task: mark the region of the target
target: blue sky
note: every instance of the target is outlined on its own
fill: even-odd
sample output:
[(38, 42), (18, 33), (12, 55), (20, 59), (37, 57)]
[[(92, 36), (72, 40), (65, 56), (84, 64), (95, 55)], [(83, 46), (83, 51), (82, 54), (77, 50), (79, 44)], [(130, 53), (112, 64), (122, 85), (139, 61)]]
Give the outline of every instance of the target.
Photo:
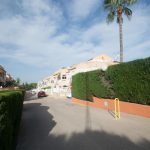
[[(0, 0), (0, 63), (6, 70), (9, 73), (15, 78), (19, 77), (24, 82), (36, 82), (49, 75), (60, 68), (84, 61), (101, 54), (106, 54), (119, 61), (119, 40), (118, 25), (114, 20), (114, 23), (107, 25), (105, 17), (106, 19), (107, 12), (103, 10), (102, 4), (103, 0)], [(124, 17), (123, 29), (124, 35), (124, 56), (125, 61), (130, 61), (136, 59), (148, 57), (150, 56), (150, 0), (140, 0), (137, 4), (132, 6), (133, 14), (131, 21), (129, 21)]]

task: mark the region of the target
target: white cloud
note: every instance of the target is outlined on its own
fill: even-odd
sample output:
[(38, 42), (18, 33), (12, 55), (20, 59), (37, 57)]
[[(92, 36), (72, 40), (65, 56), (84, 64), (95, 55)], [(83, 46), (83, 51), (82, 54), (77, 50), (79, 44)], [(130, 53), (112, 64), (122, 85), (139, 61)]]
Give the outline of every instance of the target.
[[(133, 15), (131, 21), (127, 20), (124, 16), (123, 31), (123, 37), (124, 47), (125, 61), (133, 60), (133, 59), (146, 57), (150, 56), (150, 51), (148, 50), (150, 46), (150, 30), (149, 26), (150, 22), (150, 18), (148, 14), (150, 13), (150, 7), (145, 5), (144, 9), (140, 7), (133, 11)], [(111, 24), (107, 25), (105, 20), (103, 20), (103, 21), (93, 25), (85, 31), (82, 35), (82, 39), (87, 42), (92, 42), (96, 41), (98, 43), (92, 48), (93, 54), (98, 55), (98, 51), (100, 53), (107, 53), (115, 58), (119, 53), (119, 33), (118, 24), (115, 22)]]
[(54, 21), (61, 19), (63, 17), (62, 12), (60, 8), (61, 7), (59, 7), (54, 4), (52, 0), (23, 0), (22, 3), (22, 7), (25, 14), (25, 16), (45, 16), (49, 18), (50, 20), (51, 18), (53, 22)]
[(23, 1), (22, 5), (25, 11), (29, 13), (33, 13), (38, 14), (42, 13), (43, 11), (46, 12), (50, 12), (50, 6), (48, 5), (48, 1), (46, 0), (35, 0), (37, 1), (33, 0), (23, 0)]
[(125, 56), (126, 60), (132, 60), (137, 58), (141, 58), (148, 57), (150, 56), (150, 50), (149, 52), (150, 44), (150, 30), (149, 26), (150, 22), (150, 18), (148, 14), (150, 13), (150, 6), (146, 6), (145, 5), (144, 10), (142, 6), (141, 7), (137, 7), (134, 12), (132, 17), (131, 21), (127, 21), (127, 18), (124, 22), (124, 36), (125, 52)]
[[(119, 41), (118, 24), (115, 22), (107, 26), (105, 19), (103, 21), (94, 23), (94, 24), (87, 28), (80, 28), (76, 26), (76, 24), (68, 26), (70, 27), (67, 32), (63, 32), (62, 25), (65, 18), (63, 17), (62, 8), (55, 4), (47, 1), (38, 0), (39, 3), (29, 0), (24, 0), (22, 5), (25, 11), (23, 15), (19, 15), (8, 18), (4, 18), (0, 20), (0, 27), (1, 31), (0, 38), (0, 58), (11, 59), (24, 64), (28, 64), (35, 67), (51, 69), (59, 69), (60, 67), (67, 66), (87, 60), (97, 55), (104, 53), (116, 57), (119, 53)], [(150, 56), (150, 52), (148, 48), (150, 47), (150, 30), (148, 25), (150, 24), (149, 7), (145, 7), (144, 11), (140, 7), (134, 11), (132, 20), (130, 22), (125, 19), (123, 24), (124, 38), (124, 47), (125, 59), (126, 61), (142, 57)], [(86, 2), (82, 0), (80, 5), (79, 1), (73, 1), (73, 4), (75, 4), (73, 14), (75, 17), (80, 18), (88, 16), (97, 2), (96, 0), (93, 1), (89, 0)], [(84, 4), (82, 3), (86, 3), (82, 9), (80, 7)], [(27, 17), (25, 14), (31, 14)], [(44, 10), (46, 14), (42, 14)], [(83, 10), (83, 14), (81, 13)]]
[(77, 20), (82, 19), (86, 17), (95, 10), (96, 10), (97, 7), (101, 7), (100, 6), (102, 2), (103, 1), (95, 0), (71, 0), (68, 4), (68, 8), (69, 14), (72, 18), (73, 20)]

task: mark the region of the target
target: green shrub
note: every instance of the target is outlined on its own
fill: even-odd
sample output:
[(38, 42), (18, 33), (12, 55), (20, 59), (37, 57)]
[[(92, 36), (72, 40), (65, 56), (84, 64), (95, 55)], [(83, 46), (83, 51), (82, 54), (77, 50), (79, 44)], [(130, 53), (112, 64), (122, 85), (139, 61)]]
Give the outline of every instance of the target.
[(73, 97), (79, 98), (80, 99), (87, 100), (87, 96), (86, 93), (87, 95), (86, 88), (86, 74), (84, 73), (80, 73), (78, 74), (74, 76), (73, 75), (72, 82), (72, 93)]
[(89, 86), (89, 91), (91, 95), (90, 98), (90, 100), (92, 96), (94, 96), (104, 98), (110, 98), (112, 97), (111, 92), (109, 88), (102, 79), (103, 77), (103, 72), (99, 70), (94, 71), (88, 72), (87, 73), (89, 78), (88, 82)]
[(112, 66), (108, 68), (105, 74), (105, 75), (107, 79), (108, 80), (112, 82), (112, 87), (114, 91), (116, 97), (120, 98), (122, 100), (135, 103), (145, 104), (150, 105), (150, 63), (150, 56), (149, 58), (133, 61)]
[(0, 94), (0, 149), (3, 150), (10, 150), (14, 149), (16, 140), (17, 134), (19, 127), (21, 116), (22, 109), (24, 96), (24, 92), (20, 91), (1, 91)]
[(72, 84), (72, 96), (80, 99), (85, 100), (92, 101), (92, 96), (100, 97), (109, 98), (111, 97), (111, 93), (109, 89), (104, 85), (100, 77), (100, 74), (103, 73), (99, 70), (95, 70), (97, 71), (93, 71), (84, 73), (80, 73), (74, 76), (73, 75)]
[(98, 70), (84, 73), (80, 73), (74, 76), (73, 75), (72, 84), (72, 93), (73, 97), (74, 97), (85, 100), (91, 100), (93, 95), (94, 96), (104, 98), (113, 98), (117, 97), (121, 100), (134, 103), (145, 104), (150, 105), (150, 91), (149, 93), (150, 87), (150, 56), (149, 58), (137, 60), (129, 62), (111, 66), (105, 72)]

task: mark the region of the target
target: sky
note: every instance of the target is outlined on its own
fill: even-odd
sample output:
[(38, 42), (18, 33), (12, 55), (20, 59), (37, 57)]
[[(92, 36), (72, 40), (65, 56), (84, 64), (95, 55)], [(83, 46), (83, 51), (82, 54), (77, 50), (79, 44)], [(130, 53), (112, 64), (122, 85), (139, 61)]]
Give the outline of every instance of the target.
[[(9, 73), (15, 78), (19, 77), (24, 82), (36, 82), (50, 75), (54, 72), (63, 67), (71, 66), (71, 65), (86, 61), (94, 57), (102, 54), (106, 54), (115, 60), (119, 60), (119, 30), (116, 21), (110, 24), (106, 24), (106, 17), (108, 12), (103, 9), (103, 0), (0, 0), (0, 63), (5, 69)], [(150, 0), (139, 0), (136, 4), (130, 7), (133, 12), (132, 19), (129, 21), (124, 15), (123, 28), (124, 52), (124, 59), (126, 62), (142, 58), (150, 57)]]

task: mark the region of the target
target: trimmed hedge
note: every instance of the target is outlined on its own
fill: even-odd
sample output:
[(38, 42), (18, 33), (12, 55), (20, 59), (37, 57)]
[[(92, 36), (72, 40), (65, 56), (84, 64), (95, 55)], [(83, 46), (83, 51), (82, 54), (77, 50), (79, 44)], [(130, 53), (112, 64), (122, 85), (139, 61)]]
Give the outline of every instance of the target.
[(129, 62), (111, 66), (104, 72), (100, 70), (93, 71), (84, 73), (80, 73), (74, 76), (73, 75), (72, 86), (72, 96), (80, 99), (87, 100), (91, 100), (93, 95), (94, 96), (104, 98), (113, 98), (117, 97), (121, 100), (129, 102), (143, 104), (150, 105), (150, 91), (149, 93), (150, 87), (150, 56), (149, 58), (137, 60)]
[(10, 150), (15, 149), (15, 144), (18, 131), (21, 117), (22, 108), (23, 106), (24, 92), (20, 91), (1, 91), (0, 94), (0, 149), (3, 150)]
[(90, 95), (88, 95), (89, 99), (92, 100), (92, 96), (107, 98), (111, 98), (113, 97), (113, 93), (111, 91), (110, 87), (108, 86), (109, 82), (108, 84), (107, 82), (104, 78), (104, 72), (99, 70), (94, 71), (88, 72), (86, 73), (88, 76), (87, 84), (89, 85)]
[(103, 84), (103, 83), (100, 77), (100, 73), (102, 76), (102, 72), (101, 72), (98, 70), (94, 71), (84, 73), (80, 73), (74, 76), (73, 75), (72, 84), (72, 96), (80, 99), (85, 100), (92, 101), (92, 96), (108, 98), (112, 97), (111, 96), (111, 92), (109, 88)]
[(118, 65), (112, 66), (108, 68), (105, 74), (107, 80), (111, 81), (113, 90), (114, 90), (115, 96), (124, 101), (132, 102), (134, 103), (145, 104), (150, 105), (150, 56), (149, 58), (132, 61), (127, 63), (123, 63)]
[(86, 82), (86, 73), (80, 73), (72, 77), (72, 96), (77, 98), (85, 100), (88, 99), (87, 97)]

